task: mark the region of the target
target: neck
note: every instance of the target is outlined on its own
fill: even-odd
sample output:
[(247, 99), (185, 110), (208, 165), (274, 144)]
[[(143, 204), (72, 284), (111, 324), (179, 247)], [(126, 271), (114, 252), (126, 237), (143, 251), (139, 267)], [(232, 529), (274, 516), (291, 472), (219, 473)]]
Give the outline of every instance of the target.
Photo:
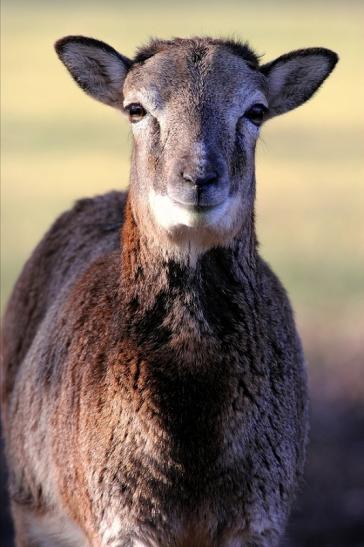
[(170, 285), (178, 272), (178, 276), (182, 276), (186, 282), (195, 284), (206, 276), (210, 275), (213, 268), (223, 277), (218, 282), (222, 282), (224, 278), (233, 276), (237, 281), (254, 283), (256, 270), (257, 246), (254, 221), (254, 210), (239, 232), (228, 245), (211, 249), (199, 255), (196, 261), (186, 260), (186, 255), (183, 251), (179, 257), (175, 246), (172, 250), (156, 240), (158, 238), (150, 234), (150, 226), (145, 227), (137, 218), (133, 211), (132, 197), (129, 193), (126, 205), (122, 235), (121, 278), (123, 293), (126, 288), (130, 297), (143, 294), (146, 301), (153, 298), (153, 294)]
[(162, 348), (169, 347), (171, 352), (176, 350), (175, 344), (184, 355), (186, 362), (196, 354), (196, 347), (206, 353), (207, 349), (206, 345), (211, 338), (211, 332), (220, 332), (223, 339), (225, 335), (231, 336), (232, 329), (231, 312), (239, 317), (246, 312), (240, 308), (243, 300), (249, 308), (254, 305), (256, 278), (256, 245), (253, 216), (241, 232), (228, 247), (211, 249), (199, 258), (193, 268), (183, 261), (177, 261), (175, 256), (170, 257), (164, 249), (157, 246), (136, 220), (132, 210), (129, 196), (127, 201), (122, 236), (121, 266), (119, 291), (122, 313), (120, 329), (124, 336), (138, 348), (144, 347), (154, 355), (159, 355)]

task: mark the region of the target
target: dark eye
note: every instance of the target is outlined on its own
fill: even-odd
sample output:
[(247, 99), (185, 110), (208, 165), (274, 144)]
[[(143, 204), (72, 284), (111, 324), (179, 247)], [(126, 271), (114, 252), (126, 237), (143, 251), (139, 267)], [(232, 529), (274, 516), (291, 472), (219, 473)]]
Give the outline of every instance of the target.
[(138, 103), (132, 103), (126, 107), (126, 111), (128, 112), (131, 123), (135, 123), (141, 120), (146, 114), (146, 112), (142, 105)]
[(256, 126), (259, 127), (263, 121), (264, 117), (264, 116), (267, 111), (268, 110), (266, 106), (262, 104), (255, 104), (252, 106), (245, 112), (244, 117), (248, 119)]

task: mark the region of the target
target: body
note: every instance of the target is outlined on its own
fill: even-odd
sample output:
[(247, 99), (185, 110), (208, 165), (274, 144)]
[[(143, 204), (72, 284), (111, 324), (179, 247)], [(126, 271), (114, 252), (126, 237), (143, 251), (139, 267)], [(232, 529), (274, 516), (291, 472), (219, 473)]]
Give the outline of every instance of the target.
[[(303, 358), (287, 297), (275, 276), (257, 255), (254, 270), (243, 272), (238, 250), (225, 252), (213, 251), (192, 272), (173, 263), (151, 262), (145, 270), (137, 261), (130, 273), (138, 295), (142, 284), (149, 284), (148, 302), (138, 301), (120, 283), (119, 233), (126, 199), (120, 194), (111, 194), (76, 206), (67, 216), (67, 228), (59, 221), (39, 247), (36, 265), (28, 264), (31, 276), (23, 275), (36, 305), (41, 308), (41, 293), (54, 291), (63, 301), (35, 310), (40, 322), (20, 362), (15, 349), (6, 359), (21, 370), (8, 387), (11, 398), (7, 419), (11, 424), (9, 458), (20, 481), (11, 484), (12, 499), (22, 510), (41, 516), (58, 507), (76, 523), (87, 517), (87, 539), (91, 541), (115, 539), (115, 545), (139, 540), (164, 545), (234, 545), (233, 540), (266, 533), (270, 545), (285, 520), (302, 467), (305, 436)], [(18, 300), (9, 306), (8, 323), (15, 331), (5, 333), (12, 341), (29, 303)], [(75, 264), (83, 242), (83, 261), (75, 267), (73, 284), (69, 276), (61, 275), (58, 287), (48, 287), (61, 264)], [(48, 256), (54, 240), (65, 243), (55, 262), (51, 259), (38, 270), (39, 255)], [(17, 444), (31, 448), (24, 456), (17, 470)], [(275, 393), (290, 391), (290, 399), (277, 406)], [(103, 205), (94, 237), (88, 231)], [(126, 239), (126, 260), (130, 263), (132, 240)], [(69, 224), (83, 234), (75, 244)], [(101, 244), (107, 251), (94, 258), (94, 252)], [(31, 292), (40, 279), (39, 294)], [(188, 332), (181, 332), (180, 324), (188, 325)], [(78, 387), (76, 393), (69, 389), (72, 384)]]
[[(307, 429), (307, 400), (304, 361), (288, 298), (280, 283), (258, 253), (254, 228), (254, 172), (244, 167), (249, 186), (235, 198), (236, 188), (230, 186), (229, 197), (240, 205), (240, 222), (235, 212), (227, 223), (216, 211), (229, 176), (214, 166), (214, 176), (203, 174), (200, 192), (196, 173), (182, 179), (199, 191), (196, 212), (191, 213), (192, 188), (176, 184), (165, 192), (154, 185), (147, 201), (139, 190), (146, 185), (142, 169), (135, 170), (128, 193), (115, 193), (80, 202), (54, 224), (26, 265), (10, 301), (4, 323), (4, 422), (13, 509), (19, 545), (48, 545), (239, 546), (277, 546), (284, 528), (303, 468)], [(175, 226), (157, 216), (154, 195), (177, 201), (178, 215), (183, 205), (183, 219)], [(141, 154), (140, 145), (134, 149), (134, 169)], [(192, 162), (199, 171), (208, 161)]]

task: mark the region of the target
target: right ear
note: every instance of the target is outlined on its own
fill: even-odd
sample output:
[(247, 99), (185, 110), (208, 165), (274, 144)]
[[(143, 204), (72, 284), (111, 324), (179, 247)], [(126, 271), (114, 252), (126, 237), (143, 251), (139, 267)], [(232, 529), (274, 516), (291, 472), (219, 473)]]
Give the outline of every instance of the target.
[(124, 80), (132, 62), (105, 43), (94, 39), (81, 36), (68, 36), (59, 40), (55, 43), (55, 47), (57, 54), (79, 86), (90, 96), (108, 105), (116, 107), (122, 107), (122, 91)]

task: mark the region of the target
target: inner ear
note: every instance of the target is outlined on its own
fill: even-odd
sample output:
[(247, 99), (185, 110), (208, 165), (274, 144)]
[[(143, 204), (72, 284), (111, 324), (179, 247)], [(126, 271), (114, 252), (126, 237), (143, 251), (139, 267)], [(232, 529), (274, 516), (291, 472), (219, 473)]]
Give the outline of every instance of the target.
[(309, 48), (292, 52), (284, 55), (260, 68), (261, 72), (265, 75), (268, 81), (269, 109), (269, 116), (278, 115), (293, 109), (301, 105), (311, 97), (329, 75), (335, 66), (338, 60), (337, 54), (330, 50), (323, 48)]
[(122, 90), (124, 81), (127, 73), (132, 63), (128, 58), (123, 56), (110, 46), (103, 42), (90, 38), (79, 36), (67, 36), (57, 41), (55, 47), (57, 54), (79, 86), (89, 95), (98, 100), (108, 105), (118, 107), (122, 107)]

